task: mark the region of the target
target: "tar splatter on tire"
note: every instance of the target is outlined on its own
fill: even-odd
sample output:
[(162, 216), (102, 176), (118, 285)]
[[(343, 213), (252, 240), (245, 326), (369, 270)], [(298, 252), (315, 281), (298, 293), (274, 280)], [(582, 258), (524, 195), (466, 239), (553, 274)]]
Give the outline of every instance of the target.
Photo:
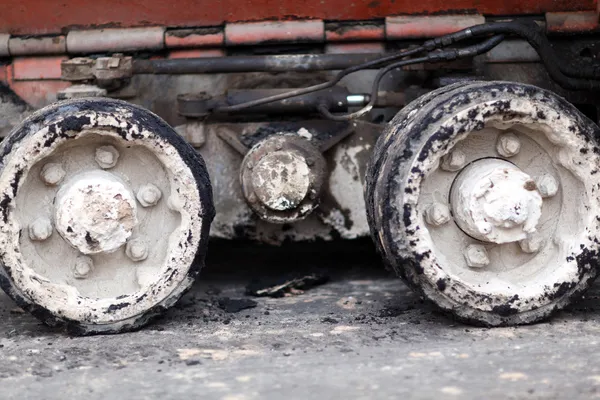
[(106, 99), (79, 99), (57, 103), (36, 112), (13, 130), (0, 146), (0, 286), (22, 307), (50, 326), (63, 328), (72, 334), (115, 333), (137, 329), (170, 307), (191, 287), (204, 263), (210, 227), (214, 214), (210, 182), (203, 160), (172, 128), (156, 115), (140, 107), (121, 101)]
[[(597, 275), (600, 223), (599, 215), (600, 163), (599, 128), (572, 105), (555, 94), (533, 86), (503, 82), (473, 82), (439, 89), (413, 102), (397, 115), (379, 139), (368, 168), (365, 192), (368, 219), (373, 239), (387, 266), (395, 271), (415, 290), (460, 320), (478, 325), (501, 326), (536, 322), (563, 308), (585, 291)], [(465, 233), (458, 225), (456, 212), (450, 198), (453, 182), (467, 166), (489, 159), (497, 160), (504, 158), (537, 183), (527, 182), (526, 190), (537, 190), (543, 200), (540, 219), (535, 231), (512, 242), (482, 242)], [(458, 150), (467, 160), (455, 172), (441, 166), (444, 156)], [(516, 136), (522, 148), (513, 155), (498, 149), (501, 137), (508, 134)], [(432, 222), (427, 215), (433, 203), (444, 206), (452, 212)], [(484, 252), (483, 262), (472, 261), (471, 245)], [(559, 186), (549, 190), (546, 180), (549, 175)], [(516, 229), (511, 222), (504, 225), (498, 223), (498, 229)]]

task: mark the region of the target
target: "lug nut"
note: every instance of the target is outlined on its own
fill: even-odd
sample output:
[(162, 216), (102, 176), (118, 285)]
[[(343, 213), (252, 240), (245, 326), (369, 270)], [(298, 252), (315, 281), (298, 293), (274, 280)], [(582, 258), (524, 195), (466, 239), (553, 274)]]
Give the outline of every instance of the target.
[(79, 256), (76, 260), (73, 270), (74, 277), (77, 279), (84, 279), (89, 276), (93, 269), (93, 261), (90, 257), (84, 256)]
[(54, 186), (60, 183), (65, 177), (66, 173), (61, 164), (55, 163), (46, 163), (42, 168), (40, 175), (41, 179), (43, 180), (45, 184), (50, 186)]
[(148, 184), (141, 186), (137, 193), (136, 197), (140, 204), (144, 207), (148, 207), (156, 205), (161, 198), (162, 194), (159, 188), (152, 184)]
[(133, 261), (140, 261), (145, 260), (148, 256), (149, 252), (147, 244), (143, 240), (139, 239), (133, 239), (127, 243), (125, 251), (127, 256)]
[(551, 197), (557, 194), (559, 185), (557, 180), (551, 175), (543, 175), (537, 179), (537, 187), (540, 194), (543, 198)]
[(533, 236), (526, 239), (519, 241), (519, 245), (522, 251), (526, 253), (538, 253), (545, 243), (543, 239), (538, 236)]
[(497, 142), (496, 149), (499, 154), (504, 157), (510, 157), (514, 156), (519, 153), (521, 145), (519, 138), (515, 134), (511, 133), (506, 133), (499, 137)]
[(52, 223), (49, 218), (45, 217), (40, 217), (35, 220), (29, 227), (29, 236), (31, 240), (36, 241), (43, 241), (49, 238), (53, 231)]
[(438, 226), (442, 225), (446, 223), (450, 220), (450, 212), (448, 206), (444, 204), (440, 203), (433, 203), (425, 212), (425, 219), (427, 223), (431, 225)]
[(467, 247), (464, 253), (465, 259), (469, 267), (474, 268), (480, 268), (488, 265), (490, 261), (489, 260), (487, 252), (484, 246), (476, 244), (472, 244)]
[(119, 157), (119, 153), (117, 149), (113, 146), (108, 145), (106, 146), (102, 146), (97, 148), (95, 154), (95, 159), (99, 166), (104, 169), (108, 169), (114, 167), (117, 162)]
[(457, 149), (442, 157), (441, 165), (441, 169), (446, 171), (453, 172), (460, 170), (465, 164), (466, 160), (466, 156), (464, 152), (458, 149)]

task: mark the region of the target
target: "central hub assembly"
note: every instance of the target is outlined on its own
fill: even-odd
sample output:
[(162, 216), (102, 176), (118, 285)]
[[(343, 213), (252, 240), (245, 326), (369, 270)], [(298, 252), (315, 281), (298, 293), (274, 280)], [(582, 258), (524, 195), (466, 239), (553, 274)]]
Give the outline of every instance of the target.
[(123, 245), (131, 235), (133, 229), (137, 222), (135, 196), (123, 181), (115, 175), (105, 171), (96, 170), (77, 174), (67, 181), (58, 191), (55, 202), (55, 217), (56, 229), (69, 244), (84, 254), (95, 254), (105, 252), (113, 252)]
[(291, 133), (272, 135), (254, 145), (245, 156), (241, 166), (240, 177), (243, 194), (249, 207), (263, 220), (272, 223), (289, 223), (301, 220), (310, 214), (319, 204), (319, 197), (324, 183), (326, 167), (326, 162), (316, 144), (303, 137)]
[(527, 238), (528, 235), (536, 231), (536, 226), (541, 216), (542, 204), (542, 198), (533, 179), (514, 165), (504, 160), (490, 158), (476, 161), (465, 168), (457, 177), (451, 189), (450, 197), (454, 218), (459, 227), (466, 233), (478, 240), (500, 244), (519, 241)]
[(254, 170), (252, 176), (252, 182), (255, 193), (261, 202), (273, 210), (282, 211), (296, 208), (306, 196), (308, 192), (310, 184), (310, 169), (306, 162), (305, 158), (296, 152), (290, 151), (277, 151), (263, 157)]

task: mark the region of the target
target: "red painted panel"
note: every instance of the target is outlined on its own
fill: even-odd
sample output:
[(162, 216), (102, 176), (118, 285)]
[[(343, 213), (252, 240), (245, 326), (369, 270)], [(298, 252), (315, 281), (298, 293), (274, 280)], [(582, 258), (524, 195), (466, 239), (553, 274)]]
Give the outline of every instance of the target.
[(542, 14), (546, 12), (585, 11), (596, 10), (597, 0), (418, 0), (303, 0), (153, 0), (0, 0), (0, 31), (15, 34), (30, 34), (57, 33), (62, 30), (78, 27), (124, 27), (157, 25), (174, 27), (183, 26), (216, 26), (226, 22), (232, 22), (283, 19), (310, 18), (329, 20), (362, 20), (380, 18), (393, 15), (454, 13), (467, 11), (487, 15)]

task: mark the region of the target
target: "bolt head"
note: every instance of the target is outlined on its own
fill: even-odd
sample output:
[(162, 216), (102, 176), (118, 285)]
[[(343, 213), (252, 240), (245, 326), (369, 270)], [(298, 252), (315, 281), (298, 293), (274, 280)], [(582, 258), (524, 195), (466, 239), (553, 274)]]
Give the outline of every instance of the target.
[(84, 256), (78, 256), (73, 267), (73, 274), (76, 279), (86, 279), (93, 270), (93, 261), (90, 257)]
[(467, 247), (464, 252), (465, 259), (469, 267), (474, 268), (481, 268), (486, 266), (490, 263), (488, 256), (486, 248), (482, 245), (476, 244), (472, 244)]
[(438, 226), (442, 225), (446, 223), (451, 219), (450, 215), (450, 211), (448, 206), (442, 203), (433, 203), (425, 212), (425, 219), (427, 223), (434, 226)]
[(31, 240), (36, 241), (43, 241), (47, 239), (52, 235), (53, 229), (51, 220), (47, 217), (38, 217), (29, 227), (29, 236)]
[(119, 152), (114, 146), (108, 145), (106, 146), (102, 146), (97, 148), (95, 154), (95, 159), (99, 166), (104, 169), (108, 169), (114, 167), (117, 163), (119, 156)]
[(526, 253), (538, 253), (545, 244), (545, 240), (538, 236), (531, 236), (523, 240), (519, 241), (519, 245), (522, 251)]
[(54, 186), (60, 183), (64, 178), (66, 174), (64, 169), (61, 164), (55, 163), (46, 163), (42, 168), (40, 173), (40, 177), (45, 184), (50, 186)]
[(144, 207), (150, 207), (156, 205), (162, 197), (162, 193), (158, 187), (152, 184), (146, 184), (141, 186), (136, 195), (138, 202)]
[(504, 157), (510, 157), (514, 156), (519, 153), (521, 147), (521, 143), (519, 139), (515, 134), (511, 133), (507, 133), (501, 135), (498, 139), (496, 149), (499, 154)]
[(125, 250), (128, 257), (133, 261), (143, 261), (148, 257), (149, 253), (148, 247), (145, 241), (138, 239), (133, 239), (128, 242)]
[(464, 152), (458, 149), (456, 149), (443, 157), (441, 164), (441, 169), (446, 171), (453, 172), (460, 170), (464, 166), (466, 162), (466, 156)]
[(546, 198), (551, 197), (556, 195), (558, 191), (559, 185), (558, 181), (551, 175), (544, 175), (539, 177), (536, 182), (538, 190), (542, 198)]

